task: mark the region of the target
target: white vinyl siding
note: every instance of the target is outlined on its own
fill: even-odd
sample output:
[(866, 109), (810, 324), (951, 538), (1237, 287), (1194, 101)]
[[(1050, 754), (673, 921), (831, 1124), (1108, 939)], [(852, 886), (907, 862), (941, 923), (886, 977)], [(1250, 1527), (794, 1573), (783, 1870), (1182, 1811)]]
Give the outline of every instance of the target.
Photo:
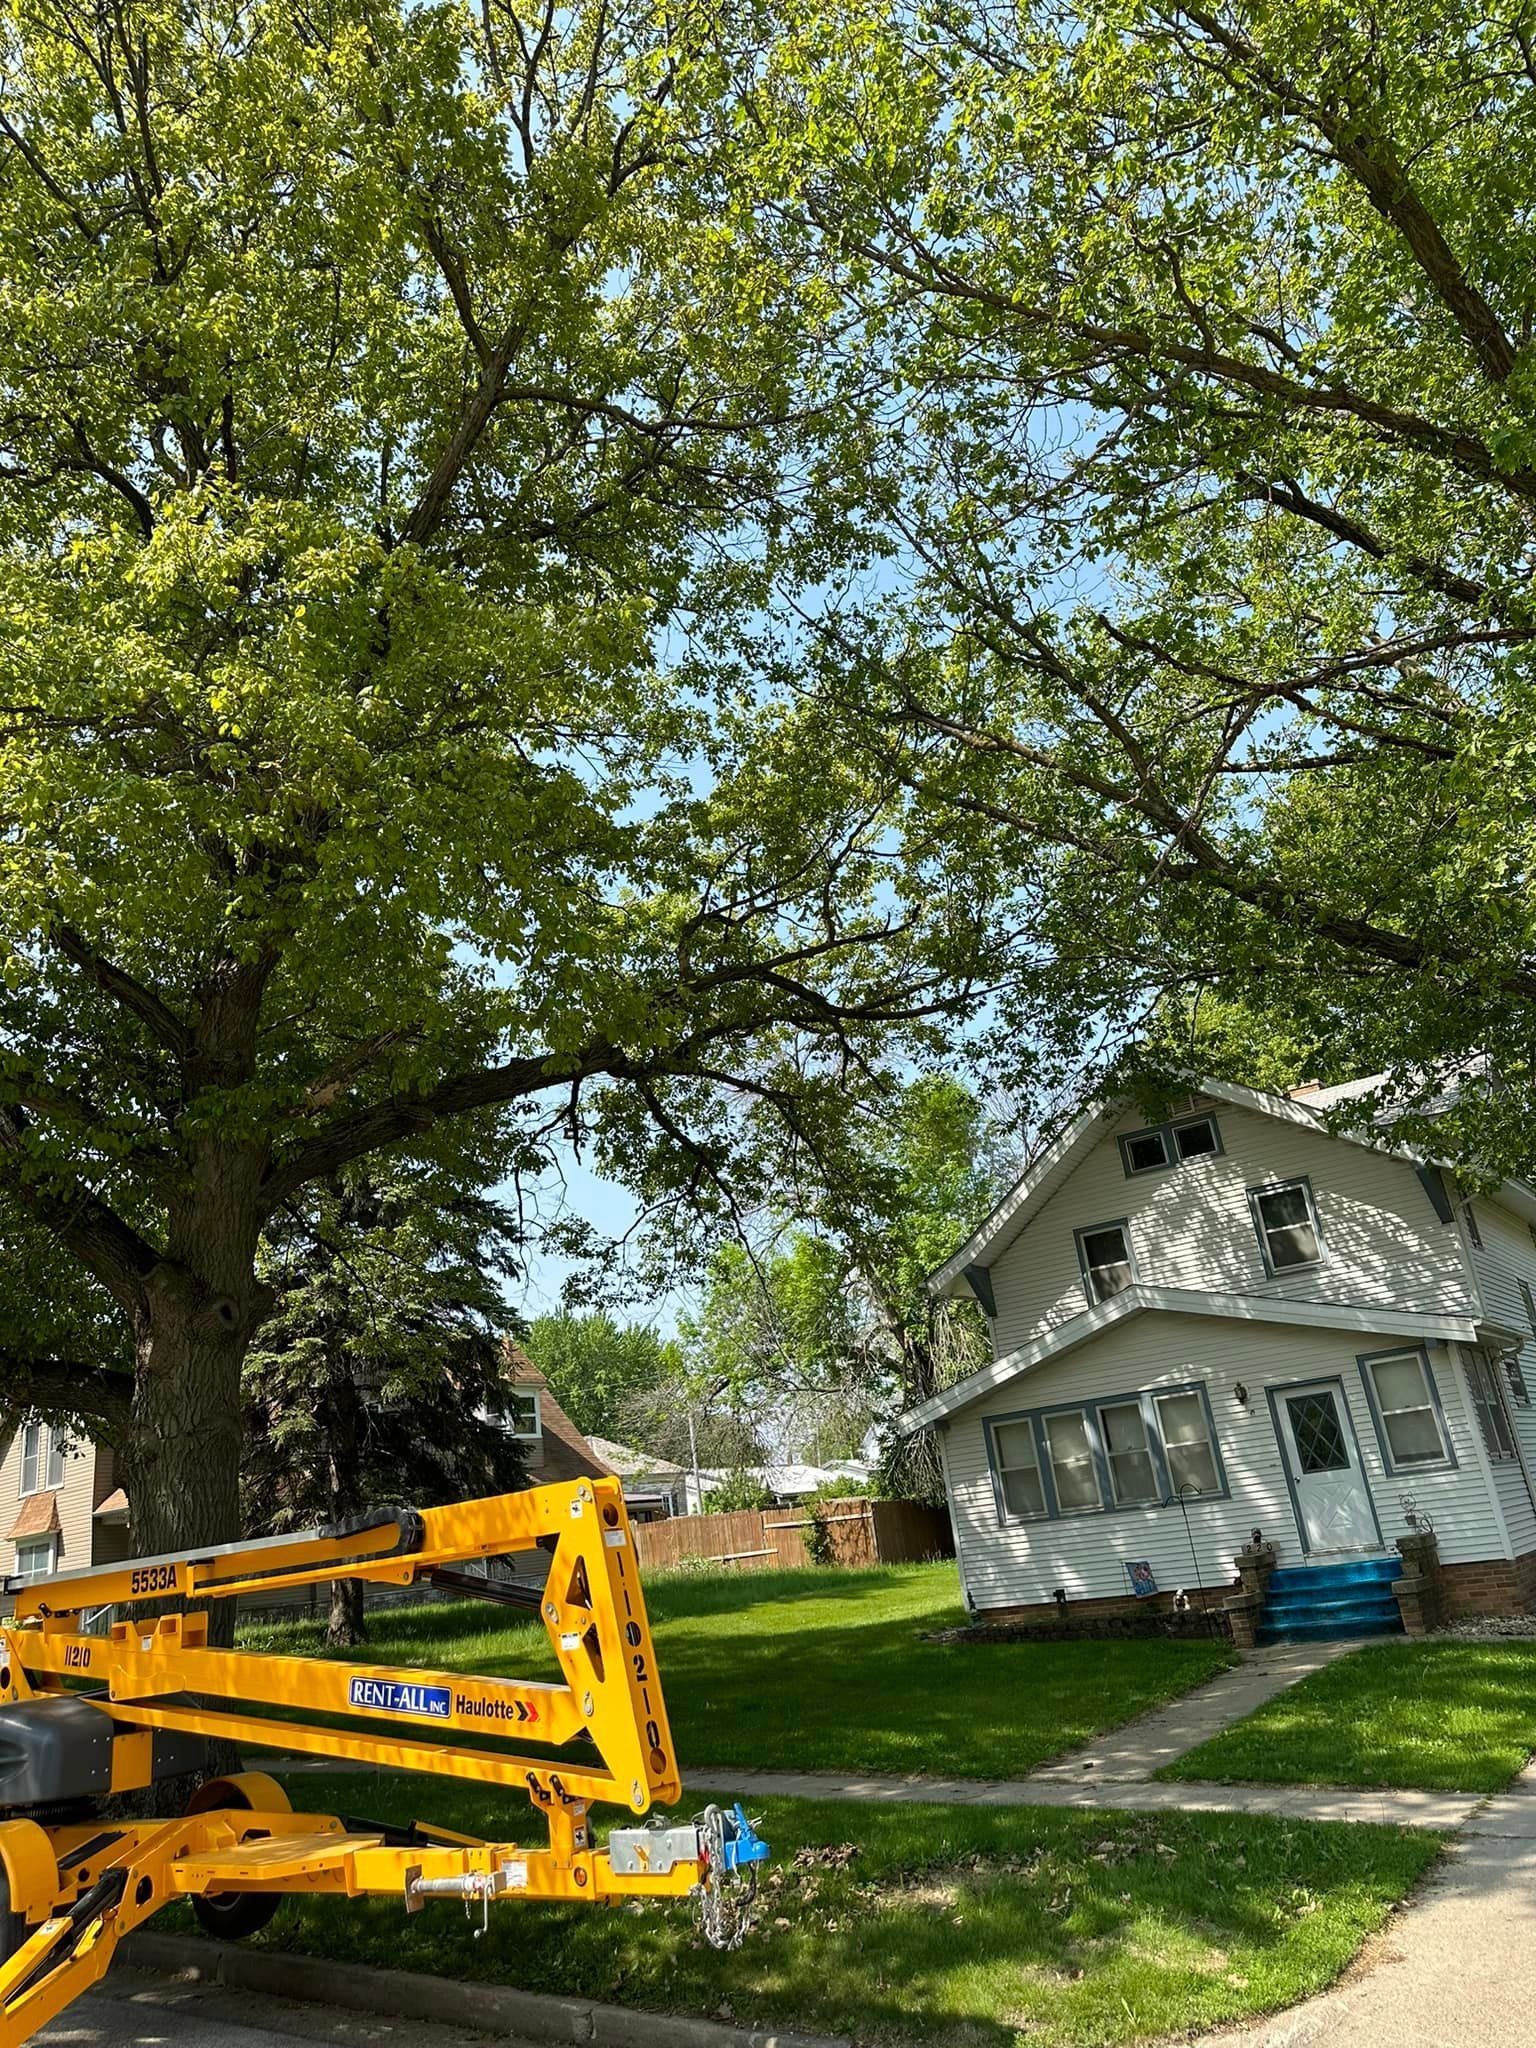
[[(1518, 1356), (1520, 1376), (1529, 1392), (1536, 1393), (1536, 1333), (1531, 1332), (1523, 1285), (1536, 1291), (1536, 1250), (1530, 1225), (1499, 1202), (1478, 1196), (1469, 1204), (1478, 1226), (1479, 1243), (1470, 1254), (1486, 1316), (1520, 1335)], [(1536, 1515), (1523, 1467), (1517, 1463), (1493, 1463), (1492, 1474), (1514, 1553), (1518, 1556), (1536, 1549)], [(1526, 1466), (1536, 1471), (1536, 1405), (1512, 1400), (1507, 1408)]]
[[(1411, 1163), (1256, 1112), (1215, 1104), (1223, 1150), (1156, 1172), (1126, 1176), (1117, 1137), (1145, 1127), (1131, 1114), (1106, 1133), (1010, 1244), (988, 1263), (996, 1306), (992, 1340), (999, 1357), (1086, 1310), (1075, 1234), (1108, 1218), (1126, 1219), (1142, 1284), (1308, 1301), (1339, 1301), (1432, 1313), (1471, 1314), (1476, 1306), (1456, 1227), (1440, 1223)], [(1322, 1263), (1272, 1277), (1266, 1271), (1249, 1206), (1248, 1190), (1308, 1178), (1322, 1226)], [(1536, 1252), (1525, 1238), (1528, 1271), (1536, 1282)], [(1211, 1105), (1197, 1100), (1186, 1116)], [(1478, 1204), (1486, 1227), (1490, 1207)]]
[[(1462, 1384), (1444, 1346), (1428, 1347), (1456, 1467), (1389, 1475), (1382, 1457), (1358, 1359), (1400, 1348), (1391, 1338), (1152, 1312), (1106, 1330), (1082, 1347), (992, 1392), (951, 1421), (944, 1438), (953, 1520), (968, 1593), (981, 1611), (1047, 1602), (1058, 1585), (1073, 1599), (1119, 1596), (1127, 1591), (1126, 1563), (1147, 1558), (1161, 1588), (1194, 1587), (1197, 1574), (1209, 1590), (1234, 1582), (1233, 1556), (1256, 1525), (1277, 1546), (1283, 1566), (1301, 1563), (1303, 1554), (1264, 1388), (1332, 1377), (1342, 1382), (1387, 1548), (1404, 1527), (1401, 1497), (1407, 1492), (1432, 1516), (1446, 1563), (1507, 1556), (1503, 1521), (1488, 1486)], [(1159, 1505), (1000, 1525), (984, 1420), (1069, 1403), (1113, 1406), (1133, 1388), (1170, 1395), (1198, 1385), (1207, 1393), (1229, 1497), (1189, 1497), (1184, 1510)], [(1240, 1184), (1241, 1221), (1252, 1235)], [(1239, 1381), (1249, 1395), (1245, 1406), (1235, 1398)], [(1199, 1455), (1191, 1435), (1190, 1462)]]

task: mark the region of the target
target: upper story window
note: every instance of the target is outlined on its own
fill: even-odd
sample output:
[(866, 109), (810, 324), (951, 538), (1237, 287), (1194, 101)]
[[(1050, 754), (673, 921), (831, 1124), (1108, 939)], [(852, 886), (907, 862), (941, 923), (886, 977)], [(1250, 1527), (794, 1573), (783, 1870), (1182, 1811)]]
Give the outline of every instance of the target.
[(1473, 1247), (1479, 1250), (1483, 1249), (1483, 1242), (1473, 1203), (1469, 1197), (1461, 1201), (1461, 1211), (1469, 1240)]
[(55, 1568), (57, 1556), (57, 1538), (51, 1534), (40, 1538), (25, 1540), (17, 1543), (15, 1550), (17, 1576), (24, 1582), (30, 1582), (50, 1575)]
[(44, 1440), (43, 1425), (30, 1421), (23, 1428), (21, 1442), (20, 1473), (20, 1493), (24, 1495), (39, 1491), (42, 1486)]
[(20, 1495), (25, 1495), (44, 1490), (56, 1491), (63, 1486), (65, 1474), (65, 1461), (70, 1449), (68, 1434), (57, 1428), (46, 1428), (39, 1422), (33, 1421), (23, 1427), (21, 1438), (20, 1475)]
[(1322, 1256), (1320, 1228), (1310, 1183), (1304, 1178), (1248, 1190), (1249, 1201), (1267, 1272), (1271, 1278), (1319, 1264)]
[(1428, 1360), (1420, 1349), (1361, 1358), (1360, 1362), (1389, 1470), (1454, 1463)]
[(1090, 1305), (1096, 1305), (1129, 1288), (1137, 1277), (1131, 1245), (1128, 1223), (1122, 1220), (1074, 1232), (1085, 1294)]
[(509, 1409), (512, 1436), (520, 1441), (536, 1441), (542, 1438), (542, 1426), (539, 1394), (536, 1389), (523, 1389), (512, 1392)]
[(1220, 1153), (1222, 1149), (1219, 1129), (1214, 1116), (1202, 1116), (1175, 1120), (1121, 1136), (1118, 1141), (1125, 1173), (1129, 1177), (1164, 1170), (1196, 1158)]

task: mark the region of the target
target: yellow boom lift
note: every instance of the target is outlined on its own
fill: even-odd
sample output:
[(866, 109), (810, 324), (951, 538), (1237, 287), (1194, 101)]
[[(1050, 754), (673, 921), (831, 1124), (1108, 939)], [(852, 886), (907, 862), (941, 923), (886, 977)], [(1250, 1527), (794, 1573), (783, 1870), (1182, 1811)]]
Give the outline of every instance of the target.
[[(387, 1508), (329, 1528), (5, 1584), (15, 1613), (0, 1629), (0, 2048), (17, 2048), (104, 1974), (119, 1939), (168, 1903), (186, 1897), (210, 1932), (236, 1939), (265, 1926), (285, 1893), (395, 1896), (409, 1913), (445, 1898), (485, 1917), (497, 1900), (696, 1897), (711, 1942), (739, 1941), (764, 1846), (740, 1810), (707, 1809), (696, 1821), (613, 1828), (603, 1849), (593, 1844), (588, 1809), (609, 1802), (639, 1815), (682, 1794), (620, 1485), (599, 1478), (421, 1511)], [(535, 1682), (221, 1649), (208, 1643), (208, 1609), (184, 1603), (263, 1596), (340, 1577), (399, 1587), (427, 1586), (537, 1607), (560, 1667), (561, 1682)], [(206, 1769), (211, 1740), (525, 1789), (544, 1820), (544, 1842), (484, 1841), (421, 1822), (406, 1828), (293, 1810), (281, 1786), (259, 1771), (204, 1780), (180, 1818), (126, 1821), (102, 1816), (101, 1802)], [(464, 1565), (535, 1548), (549, 1555), (542, 1589), (464, 1570)], [(85, 1632), (85, 1618), (108, 1608), (117, 1616), (106, 1635)]]

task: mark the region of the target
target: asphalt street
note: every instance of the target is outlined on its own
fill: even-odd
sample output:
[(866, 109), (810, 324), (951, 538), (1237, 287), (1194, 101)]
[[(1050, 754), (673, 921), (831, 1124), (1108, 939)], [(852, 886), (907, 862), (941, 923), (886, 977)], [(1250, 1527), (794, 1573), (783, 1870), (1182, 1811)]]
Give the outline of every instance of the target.
[[(300, 2043), (344, 2043), (349, 2048), (486, 2048), (487, 2034), (405, 2020), (391, 2020), (217, 1987), (173, 1982), (115, 1966), (107, 1980), (34, 2038), (50, 2048), (293, 2048)], [(508, 2035), (497, 2035), (498, 2048), (532, 2048)]]

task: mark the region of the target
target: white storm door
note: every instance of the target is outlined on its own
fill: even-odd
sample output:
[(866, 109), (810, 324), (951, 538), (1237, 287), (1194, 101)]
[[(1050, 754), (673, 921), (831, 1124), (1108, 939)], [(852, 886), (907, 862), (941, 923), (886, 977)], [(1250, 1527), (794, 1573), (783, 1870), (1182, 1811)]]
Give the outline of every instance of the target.
[(1285, 1388), (1275, 1395), (1281, 1442), (1307, 1550), (1313, 1554), (1374, 1549), (1381, 1543), (1372, 1503), (1340, 1385), (1326, 1381)]

